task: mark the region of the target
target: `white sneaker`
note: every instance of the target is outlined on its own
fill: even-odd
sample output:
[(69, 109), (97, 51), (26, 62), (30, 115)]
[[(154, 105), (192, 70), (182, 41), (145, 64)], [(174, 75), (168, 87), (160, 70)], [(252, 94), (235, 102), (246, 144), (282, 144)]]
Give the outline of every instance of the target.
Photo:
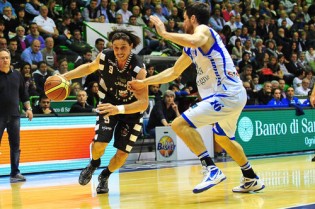
[(258, 177), (256, 178), (250, 178), (242, 177), (241, 181), (241, 185), (233, 188), (232, 191), (235, 192), (242, 193), (255, 192), (259, 191), (265, 188), (265, 186), (262, 180), (261, 181)]
[(193, 193), (200, 193), (211, 188), (212, 187), (218, 184), (224, 180), (226, 179), (226, 177), (223, 173), (218, 167), (214, 166), (209, 166), (207, 167), (203, 167), (203, 173), (204, 177), (203, 181), (194, 188)]

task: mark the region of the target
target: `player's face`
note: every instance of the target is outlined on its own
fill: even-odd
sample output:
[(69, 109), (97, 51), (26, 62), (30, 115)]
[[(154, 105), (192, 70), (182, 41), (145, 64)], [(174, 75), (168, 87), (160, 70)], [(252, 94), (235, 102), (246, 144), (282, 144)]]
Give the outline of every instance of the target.
[(118, 62), (121, 62), (126, 61), (131, 53), (132, 48), (132, 44), (129, 44), (127, 41), (120, 39), (113, 41), (113, 48), (115, 56), (116, 57)]
[(185, 33), (189, 34), (193, 34), (193, 26), (192, 26), (190, 18), (187, 16), (186, 11), (184, 14), (184, 20), (183, 25), (185, 32)]

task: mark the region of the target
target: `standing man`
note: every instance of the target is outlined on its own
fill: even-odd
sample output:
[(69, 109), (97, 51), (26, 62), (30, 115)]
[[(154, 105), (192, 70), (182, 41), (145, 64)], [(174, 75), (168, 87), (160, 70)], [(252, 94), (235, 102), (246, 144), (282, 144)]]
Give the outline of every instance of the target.
[(0, 49), (0, 95), (1, 99), (0, 106), (0, 144), (1, 142), (4, 130), (7, 129), (8, 136), (9, 140), (10, 150), (10, 159), (11, 165), (10, 182), (13, 183), (22, 181), (26, 181), (25, 177), (21, 174), (19, 169), (20, 151), (20, 121), (19, 102), (22, 102), (26, 110), (25, 114), (31, 121), (33, 117), (32, 109), (30, 105), (29, 96), (25, 89), (24, 80), (19, 72), (15, 70), (10, 70), (10, 52), (6, 49)]
[(237, 163), (241, 168), (243, 175), (241, 185), (233, 188), (233, 192), (241, 192), (243, 193), (262, 190), (265, 186), (255, 173), (247, 159), (241, 146), (234, 140), (237, 122), (242, 110), (246, 103), (247, 98), (245, 90), (234, 66), (232, 59), (220, 38), (219, 34), (211, 28), (207, 26), (210, 13), (210, 9), (207, 4), (196, 2), (188, 6), (184, 14), (184, 22), (183, 24), (186, 34), (172, 33), (167, 32), (163, 23), (160, 19), (152, 15), (150, 19), (154, 24), (157, 31), (162, 37), (185, 47), (182, 54), (176, 62), (174, 66), (163, 71), (157, 75), (149, 77), (141, 81), (130, 81), (128, 87), (132, 90), (142, 89), (148, 85), (164, 83), (170, 82), (176, 78), (193, 63), (196, 65), (197, 75), (196, 81), (199, 93), (202, 100), (193, 107), (184, 112), (181, 116), (176, 118), (171, 125), (176, 134), (181, 138), (194, 154), (198, 156), (205, 171), (203, 181), (194, 188), (193, 192), (198, 193), (202, 192), (222, 182), (226, 177), (220, 169), (215, 164), (210, 157), (201, 137), (196, 128), (210, 124), (214, 124), (213, 131), (217, 134), (216, 141)]
[[(310, 96), (310, 103), (313, 108), (315, 107), (315, 84), (314, 84), (312, 92)], [(315, 162), (315, 155), (312, 159), (313, 162)]]
[(82, 185), (86, 185), (91, 179), (94, 172), (101, 164), (101, 157), (104, 153), (105, 149), (114, 135), (114, 147), (118, 149), (116, 153), (112, 158), (109, 164), (101, 173), (98, 178), (99, 183), (96, 189), (97, 193), (108, 193), (108, 179), (111, 173), (120, 168), (125, 162), (130, 152), (140, 133), (142, 125), (142, 112), (145, 111), (148, 105), (148, 91), (147, 87), (141, 89), (137, 91), (132, 92), (127, 89), (127, 82), (136, 79), (143, 80), (146, 76), (146, 71), (143, 64), (137, 55), (133, 54), (131, 50), (137, 46), (140, 42), (140, 38), (136, 36), (129, 31), (121, 29), (111, 32), (108, 37), (113, 45), (113, 50), (105, 50), (98, 54), (97, 58), (92, 62), (81, 65), (75, 69), (62, 75), (68, 80), (85, 76), (99, 70), (100, 75), (99, 90), (105, 96), (97, 106), (98, 117), (96, 122), (95, 135), (92, 146), (92, 158), (88, 166), (80, 173), (79, 182)]

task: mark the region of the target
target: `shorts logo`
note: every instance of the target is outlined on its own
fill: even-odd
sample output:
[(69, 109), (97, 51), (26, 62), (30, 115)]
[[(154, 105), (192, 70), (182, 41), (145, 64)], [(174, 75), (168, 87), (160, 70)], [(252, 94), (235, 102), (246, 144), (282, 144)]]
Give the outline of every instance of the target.
[(157, 149), (162, 156), (167, 158), (171, 156), (172, 156), (173, 152), (174, 153), (176, 146), (172, 138), (168, 136), (164, 136), (159, 140)]
[(121, 136), (127, 136), (129, 131), (127, 130), (129, 130), (129, 126), (127, 124), (126, 127), (122, 127), (121, 132)]
[(221, 104), (216, 100), (214, 101), (209, 103), (214, 107), (215, 112), (216, 111), (220, 111), (222, 108), (223, 107), (225, 106)]
[(250, 118), (246, 117), (242, 117), (239, 121), (238, 124), (238, 128), (237, 128), (239, 136), (240, 136), (241, 140), (245, 142), (249, 142), (252, 139), (254, 132), (253, 124)]

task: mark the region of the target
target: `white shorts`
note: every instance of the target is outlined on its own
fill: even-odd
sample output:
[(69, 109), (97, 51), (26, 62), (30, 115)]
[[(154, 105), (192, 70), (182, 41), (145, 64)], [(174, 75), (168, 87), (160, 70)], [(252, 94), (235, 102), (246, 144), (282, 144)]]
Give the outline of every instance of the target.
[(218, 94), (206, 99), (199, 102), (194, 106), (185, 111), (182, 116), (192, 127), (196, 128), (211, 124), (213, 125), (214, 132), (220, 135), (227, 135), (230, 139), (234, 139), (238, 119), (246, 103), (247, 99), (246, 91), (242, 88), (240, 92), (231, 97), (230, 95), (229, 97), (222, 95)]

